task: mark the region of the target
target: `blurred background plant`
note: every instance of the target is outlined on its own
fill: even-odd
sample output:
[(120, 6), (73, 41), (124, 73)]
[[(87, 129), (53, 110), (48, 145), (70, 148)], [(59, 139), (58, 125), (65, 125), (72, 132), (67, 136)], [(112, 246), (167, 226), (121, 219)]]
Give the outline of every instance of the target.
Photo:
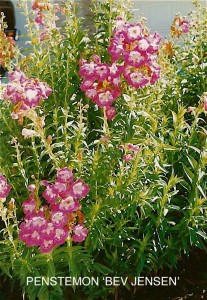
[[(27, 19), (30, 55), (19, 54), (19, 60), (14, 62), (16, 70), (21, 70), (36, 86), (43, 82), (54, 91), (36, 104), (32, 104), (33, 94), (29, 94), (31, 102), (29, 107), (24, 107), (22, 103), (8, 100), (13, 91), (2, 86), (4, 98), (6, 89), (8, 98), (1, 101), (0, 168), (12, 189), (6, 201), (2, 200), (1, 223), (0, 261), (1, 272), (13, 280), (19, 280), (23, 291), (30, 299), (64, 299), (65, 287), (59, 286), (42, 286), (26, 285), (27, 276), (37, 277), (66, 276), (77, 277), (81, 276), (102, 277), (107, 275), (129, 277), (127, 288), (131, 290), (130, 279), (141, 274), (155, 274), (161, 270), (175, 268), (182, 254), (188, 254), (193, 247), (206, 248), (206, 166), (207, 162), (206, 121), (206, 9), (195, 3), (195, 10), (187, 18), (177, 15), (171, 27), (171, 39), (163, 41), (159, 49), (157, 62), (161, 67), (161, 76), (159, 80), (138, 88), (129, 84), (128, 77), (122, 78), (121, 92), (114, 103), (116, 114), (107, 119), (106, 110), (86, 96), (85, 91), (81, 90), (80, 60), (90, 63), (94, 54), (99, 56), (103, 64), (110, 64), (110, 54), (108, 48), (118, 26), (123, 26), (116, 20), (127, 22), (131, 17), (126, 1), (94, 1), (93, 9), (95, 33), (83, 31), (82, 24), (83, 20), (77, 17), (78, 8), (74, 1), (67, 1), (60, 6), (44, 1), (33, 1), (33, 10), (29, 10), (27, 1), (21, 0), (20, 5)], [(88, 230), (88, 236), (82, 244), (77, 245), (68, 237), (67, 242), (46, 254), (41, 253), (36, 246), (28, 247), (18, 238), (20, 224), (24, 219), (22, 204), (29, 197), (31, 184), (36, 187), (38, 201), (45, 205), (44, 199), (39, 195), (43, 192), (42, 180), (53, 181), (58, 170), (65, 167), (70, 168), (77, 178), (81, 178), (90, 188), (90, 192), (81, 202), (81, 208), (85, 218), (85, 226)], [(119, 296), (119, 287), (94, 286), (80, 287), (73, 286), (73, 289), (87, 295), (88, 299), (106, 299), (110, 293)], [(139, 21), (141, 32), (148, 36), (149, 32), (144, 18)], [(56, 27), (57, 19), (62, 13), (64, 17), (62, 28)], [(10, 76), (10, 84), (20, 82), (21, 78)], [(145, 66), (143, 75), (151, 76), (152, 70)], [(130, 41), (129, 52), (140, 45)], [(141, 53), (145, 53), (147, 45), (142, 41)], [(117, 61), (122, 67), (124, 56)], [(25, 93), (21, 99), (26, 99)]]

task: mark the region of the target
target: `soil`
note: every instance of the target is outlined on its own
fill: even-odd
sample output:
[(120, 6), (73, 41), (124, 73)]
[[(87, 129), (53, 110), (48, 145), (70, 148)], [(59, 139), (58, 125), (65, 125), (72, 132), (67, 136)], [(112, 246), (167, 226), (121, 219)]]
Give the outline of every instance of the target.
[[(153, 286), (139, 287), (135, 287), (130, 292), (124, 287), (119, 288), (116, 295), (110, 296), (107, 300), (187, 300), (196, 300), (200, 299), (207, 300), (207, 252), (199, 250), (195, 250), (190, 254), (189, 258), (182, 259), (180, 263), (178, 264), (178, 268), (169, 273), (165, 274), (165, 271), (156, 276), (162, 276), (179, 277), (179, 279), (176, 286), (152, 287)], [(0, 283), (0, 300), (28, 300), (22, 297), (21, 292), (17, 284), (12, 288), (9, 280), (2, 277)], [(85, 296), (74, 294), (71, 290), (67, 290), (63, 299), (64, 300), (88, 300)]]

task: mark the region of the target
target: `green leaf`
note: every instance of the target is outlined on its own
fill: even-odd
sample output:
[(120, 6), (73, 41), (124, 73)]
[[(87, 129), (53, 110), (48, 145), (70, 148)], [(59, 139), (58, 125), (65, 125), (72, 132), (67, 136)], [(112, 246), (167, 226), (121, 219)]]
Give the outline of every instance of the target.
[(198, 165), (198, 163), (192, 156), (188, 155), (187, 154), (187, 158), (193, 169), (196, 169)]
[(183, 164), (182, 163), (184, 171), (186, 175), (191, 183), (193, 182), (194, 175), (188, 167), (187, 167)]
[(104, 265), (100, 263), (94, 263), (93, 267), (95, 271), (100, 272), (98, 273), (104, 274), (104, 275), (113, 273), (113, 270), (112, 270)]
[(207, 239), (207, 235), (204, 231), (198, 230), (200, 231), (197, 231), (198, 236), (199, 235), (206, 240)]

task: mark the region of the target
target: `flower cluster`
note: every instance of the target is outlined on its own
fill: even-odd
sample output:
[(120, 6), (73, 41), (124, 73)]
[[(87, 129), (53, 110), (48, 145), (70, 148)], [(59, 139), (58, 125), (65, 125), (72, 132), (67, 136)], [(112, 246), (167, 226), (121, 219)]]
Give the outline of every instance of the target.
[(0, 65), (4, 68), (5, 68), (9, 65), (11, 60), (14, 58), (15, 48), (15, 43), (13, 38), (11, 37), (7, 37), (3, 30), (2, 29), (0, 24)]
[(120, 145), (119, 148), (120, 149), (125, 151), (123, 152), (125, 152), (123, 157), (126, 162), (127, 162), (133, 159), (136, 153), (137, 153), (141, 150), (140, 149), (138, 145), (134, 145), (130, 143), (128, 143), (124, 145)]
[(3, 99), (11, 101), (13, 103), (19, 103), (21, 107), (23, 110), (28, 108), (35, 107), (37, 106), (42, 99), (47, 99), (50, 94), (52, 93), (52, 89), (44, 82), (40, 82), (37, 78), (33, 78), (31, 79), (27, 78), (23, 72), (19, 70), (15, 70), (15, 71), (10, 72), (8, 76), (9, 82), (6, 86), (6, 88), (3, 94)]
[(22, 204), (25, 215), (25, 220), (20, 225), (20, 231), (19, 238), (28, 246), (39, 246), (40, 251), (44, 253), (50, 252), (56, 245), (62, 245), (70, 235), (74, 242), (81, 242), (87, 237), (87, 230), (84, 226), (83, 221), (84, 221), (83, 214), (80, 210), (81, 206), (78, 200), (85, 197), (89, 191), (89, 186), (83, 183), (81, 179), (74, 181), (74, 177), (72, 171), (68, 168), (62, 168), (57, 172), (57, 176), (54, 184), (50, 184), (47, 180), (43, 180), (42, 183), (46, 188), (41, 196), (47, 201), (47, 204), (41, 207), (37, 205), (37, 200), (35, 199), (34, 186), (30, 186), (29, 189), (31, 192), (30, 197)]
[(121, 19), (118, 19), (116, 28), (113, 33), (113, 36), (110, 40), (110, 45), (108, 48), (111, 58), (111, 63), (109, 64), (101, 62), (100, 58), (95, 54), (90, 62), (83, 59), (80, 62), (80, 68), (79, 73), (83, 80), (80, 89), (86, 93), (86, 96), (96, 103), (100, 107), (106, 107), (106, 115), (108, 119), (112, 119), (116, 114), (115, 108), (111, 106), (117, 98), (121, 95), (123, 88), (123, 81), (129, 83), (127, 84), (137, 89), (142, 88), (149, 84), (153, 84), (160, 78), (160, 67), (157, 63), (157, 54), (161, 40), (161, 36), (157, 33), (150, 35), (143, 27), (141, 23), (135, 24), (130, 24), (125, 22)]
[(110, 45), (108, 48), (111, 58), (113, 62), (121, 62), (123, 65), (123, 75), (129, 85), (136, 88), (142, 88), (148, 84), (153, 84), (159, 79), (160, 75), (160, 67), (157, 63), (157, 54), (161, 40), (161, 36), (156, 32), (151, 36), (142, 25), (141, 23), (134, 24), (130, 24), (125, 22), (120, 18), (117, 22), (116, 28), (110, 41)]
[(174, 20), (172, 25), (171, 26), (171, 36), (173, 37), (177, 37), (179, 38), (183, 33), (185, 34), (189, 32), (189, 21), (185, 19), (180, 16), (176, 16)]
[[(34, 21), (36, 25), (36, 29), (40, 29), (39, 36), (39, 42), (42, 42), (50, 39), (51, 37), (51, 32), (49, 28), (56, 31), (56, 33), (59, 33), (59, 29), (56, 26), (56, 21), (60, 18), (55, 14), (60, 11), (60, 9), (59, 4), (52, 4), (48, 2), (50, 1), (44, 0), (42, 1), (38, 0), (34, 0), (32, 5), (32, 9), (35, 14), (36, 14), (34, 20)], [(59, 36), (59, 40), (61, 38), (60, 34)], [(54, 40), (54, 35), (53, 38)]]
[(89, 63), (85, 60), (81, 60), (80, 63), (81, 64), (79, 74), (83, 77), (83, 81), (80, 87), (82, 91), (86, 92), (87, 97), (89, 97), (92, 101), (96, 102), (99, 107), (110, 107), (116, 99), (118, 97), (121, 95), (120, 85), (121, 85), (120, 75), (121, 73), (121, 68), (115, 64), (109, 65), (105, 63), (101, 63), (100, 58), (96, 55), (94, 55), (93, 60)]
[(6, 178), (2, 175), (0, 173), (0, 198), (6, 198), (8, 195), (11, 189), (11, 188), (7, 183), (7, 182)]

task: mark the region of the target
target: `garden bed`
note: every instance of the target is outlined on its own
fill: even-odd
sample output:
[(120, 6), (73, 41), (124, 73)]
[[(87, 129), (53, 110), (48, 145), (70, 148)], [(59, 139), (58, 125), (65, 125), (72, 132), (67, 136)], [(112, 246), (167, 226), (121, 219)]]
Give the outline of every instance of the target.
[[(67, 0), (59, 5), (45, 0), (33, 0), (31, 10), (26, 0), (21, 0), (19, 6), (23, 10), (27, 20), (29, 56), (21, 53), (12, 39), (6, 35), (3, 20), (0, 29), (0, 61), (3, 68), (8, 70), (8, 83), (0, 86), (0, 126), (0, 263), (1, 275), (9, 277), (3, 286), (2, 297), (12, 297), (6, 287), (15, 282), (13, 293), (16, 299), (18, 290), (31, 300), (92, 299), (120, 299), (132, 298), (153, 299), (206, 297), (204, 272), (206, 271), (205, 253), (207, 237), (207, 192), (206, 188), (207, 176), (207, 78), (207, 33), (206, 28), (207, 10), (195, 1), (195, 9), (187, 16), (176, 15), (172, 23), (170, 36), (164, 40), (158, 32), (151, 32), (144, 17), (134, 22), (124, 0), (117, 1), (113, 0), (94, 1), (93, 14), (94, 32), (85, 30), (83, 20), (77, 16), (77, 1)], [(167, 286), (165, 281), (160, 288), (156, 278), (153, 287), (134, 285), (134, 278), (142, 278), (144, 274), (165, 278), (172, 274), (176, 279), (176, 284)], [(60, 13), (63, 21), (61, 28), (55, 25)], [(123, 286), (118, 287), (114, 280), (123, 281)], [(98, 281), (93, 284), (86, 284), (91, 279)], [(60, 279), (69, 282), (64, 285)], [(71, 286), (76, 287), (75, 294)]]

